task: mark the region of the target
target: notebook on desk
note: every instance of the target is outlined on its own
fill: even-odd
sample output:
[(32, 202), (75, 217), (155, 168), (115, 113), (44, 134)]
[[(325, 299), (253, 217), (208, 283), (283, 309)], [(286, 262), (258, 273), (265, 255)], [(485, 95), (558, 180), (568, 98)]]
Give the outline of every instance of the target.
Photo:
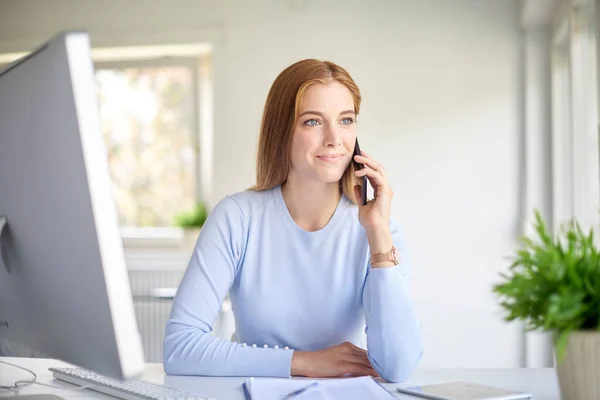
[[(376, 400), (391, 400), (396, 398), (378, 383), (370, 377), (366, 376), (364, 377), (333, 379), (316, 379), (318, 380), (304, 379), (266, 378), (249, 378), (243, 384), (246, 400), (283, 400), (287, 396), (316, 382), (318, 384), (313, 386), (299, 396), (299, 399), (306, 400), (332, 400), (336, 399), (353, 400), (375, 399)], [(289, 398), (294, 400), (295, 396)]]

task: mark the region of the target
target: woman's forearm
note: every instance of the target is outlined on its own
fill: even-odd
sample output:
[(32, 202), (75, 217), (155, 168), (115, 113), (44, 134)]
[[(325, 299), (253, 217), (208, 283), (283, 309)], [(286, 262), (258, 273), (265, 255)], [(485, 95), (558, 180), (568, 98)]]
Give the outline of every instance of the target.
[(389, 268), (372, 268), (368, 276), (363, 295), (367, 328), (367, 344), (369, 355), (369, 359), (377, 372), (385, 379), (392, 382), (401, 382), (407, 379), (415, 370), (420, 360), (423, 348), (420, 326), (404, 285), (401, 266), (397, 265)]

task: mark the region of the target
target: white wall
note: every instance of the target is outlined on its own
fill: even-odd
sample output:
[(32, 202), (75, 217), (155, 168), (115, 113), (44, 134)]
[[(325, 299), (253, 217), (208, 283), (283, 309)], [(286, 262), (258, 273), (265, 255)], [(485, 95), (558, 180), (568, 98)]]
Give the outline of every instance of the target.
[(215, 44), (215, 106), (214, 171), (211, 204), (230, 192), (240, 191), (253, 184), (256, 144), (261, 112), (270, 85), (280, 71), (294, 61), (308, 57), (332, 60), (348, 69), (362, 90), (364, 101), (358, 127), (362, 146), (386, 166), (396, 195), (393, 214), (402, 224), (410, 246), (413, 271), (412, 294), (426, 334), (426, 349), (422, 367), (517, 367), (521, 359), (521, 335), (517, 326), (503, 323), (490, 289), (504, 267), (520, 229), (521, 65), (518, 1), (514, 0), (381, 0), (377, 1), (341, 0), (322, 2), (313, 0), (207, 1), (88, 1), (0, 0), (0, 52), (25, 50), (59, 29), (82, 27), (90, 31), (94, 46), (181, 41), (212, 40)]

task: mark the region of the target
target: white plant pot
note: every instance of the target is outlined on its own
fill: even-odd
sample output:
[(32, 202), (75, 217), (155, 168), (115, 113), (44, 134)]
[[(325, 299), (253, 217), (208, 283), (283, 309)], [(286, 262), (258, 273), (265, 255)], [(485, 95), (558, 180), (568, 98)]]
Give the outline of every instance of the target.
[(596, 331), (579, 331), (571, 333), (569, 339), (564, 359), (558, 362), (556, 367), (562, 400), (585, 400), (600, 399), (600, 332)]

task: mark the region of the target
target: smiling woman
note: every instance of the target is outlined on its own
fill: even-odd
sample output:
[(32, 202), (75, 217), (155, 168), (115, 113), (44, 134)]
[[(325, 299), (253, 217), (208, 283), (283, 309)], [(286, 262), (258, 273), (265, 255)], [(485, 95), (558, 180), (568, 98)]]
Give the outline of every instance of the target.
[[(334, 63), (315, 60), (305, 60), (290, 66), (280, 74), (273, 84), (268, 95), (262, 121), (257, 162), (257, 184), (251, 189), (258, 190), (269, 189), (284, 182), (288, 177), (294, 155), (288, 149), (295, 148), (291, 141), (301, 142), (301, 135), (292, 135), (292, 131), (301, 132), (308, 128), (313, 128), (312, 132), (322, 136), (338, 125), (350, 125), (351, 129), (345, 130), (347, 136), (353, 135), (352, 142), (344, 141), (349, 162), (353, 151), (356, 116), (360, 112), (361, 95), (359, 89), (347, 71)], [(358, 182), (351, 169), (345, 171), (341, 180), (342, 189), (345, 195), (355, 202), (353, 188)]]
[[(421, 328), (407, 293), (409, 267), (404, 256), (399, 263), (397, 254), (405, 251), (399, 229), (390, 218), (392, 191), (384, 168), (367, 152), (353, 157), (356, 135), (356, 117), (359, 113), (361, 98), (358, 88), (346, 70), (332, 63), (310, 59), (298, 62), (285, 69), (275, 80), (266, 100), (259, 141), (256, 185), (249, 190), (227, 196), (214, 207), (201, 232), (190, 262), (175, 298), (165, 335), (163, 365), (167, 373), (184, 375), (337, 377), (348, 375), (371, 375), (397, 382), (407, 379), (417, 367), (422, 355)], [(236, 323), (236, 342), (211, 336), (212, 327), (227, 291), (230, 295)], [(368, 178), (374, 190), (374, 198), (362, 206), (360, 179)], [(359, 347), (364, 331), (367, 335), (367, 350)], [(365, 166), (355, 171), (353, 160)]]
[[(287, 178), (288, 182), (297, 179), (299, 173), (314, 174), (314, 178), (337, 183), (351, 161), (356, 134), (355, 125), (355, 113), (353, 109), (353, 100), (350, 92), (345, 86), (337, 81), (333, 81), (327, 84), (317, 83), (310, 86), (305, 92), (300, 105), (300, 114), (296, 121), (292, 138), (292, 147), (291, 158), (292, 168)], [(323, 142), (329, 142), (334, 146), (323, 148)], [(334, 147), (339, 139), (341, 146)], [(318, 163), (324, 163), (325, 168)]]

